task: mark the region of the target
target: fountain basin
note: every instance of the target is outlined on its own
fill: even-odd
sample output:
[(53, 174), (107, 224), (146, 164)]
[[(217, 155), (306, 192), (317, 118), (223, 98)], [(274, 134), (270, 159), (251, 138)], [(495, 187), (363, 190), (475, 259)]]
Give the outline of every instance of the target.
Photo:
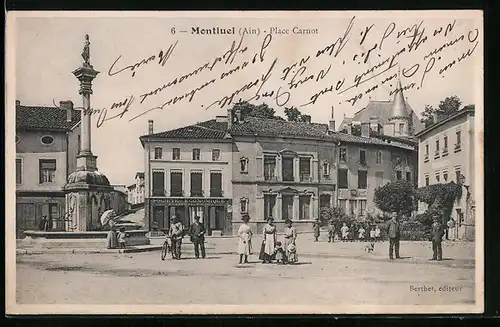
[[(106, 248), (107, 231), (75, 232), (57, 232), (35, 231), (24, 231), (25, 238), (17, 241), (17, 248)], [(127, 245), (128, 246), (150, 245), (150, 241), (145, 235), (149, 232), (145, 230), (128, 230)]]

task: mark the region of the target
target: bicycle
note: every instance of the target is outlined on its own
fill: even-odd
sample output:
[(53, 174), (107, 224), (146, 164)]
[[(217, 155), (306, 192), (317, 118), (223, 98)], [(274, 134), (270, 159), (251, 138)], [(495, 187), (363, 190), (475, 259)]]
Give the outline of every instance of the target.
[(166, 257), (167, 253), (171, 253), (173, 259), (173, 254), (171, 241), (170, 237), (167, 236), (164, 243), (163, 242), (161, 253), (161, 260), (164, 261)]

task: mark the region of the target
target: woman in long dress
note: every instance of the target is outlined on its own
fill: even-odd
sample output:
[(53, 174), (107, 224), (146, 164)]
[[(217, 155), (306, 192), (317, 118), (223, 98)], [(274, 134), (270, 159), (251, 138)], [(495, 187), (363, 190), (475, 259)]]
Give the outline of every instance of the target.
[(240, 226), (238, 232), (238, 253), (240, 258), (238, 263), (248, 263), (248, 257), (252, 252), (252, 245), (251, 240), (253, 232), (248, 223), (250, 219), (249, 215), (244, 215), (242, 218), (243, 222)]
[(107, 237), (107, 249), (114, 249), (118, 248), (118, 239), (116, 230), (114, 226), (115, 225), (113, 221), (109, 221), (110, 229), (108, 232)]
[(273, 222), (275, 220), (270, 216), (267, 223), (263, 229), (263, 245), (262, 252), (263, 252), (261, 257), (264, 263), (272, 263), (272, 256), (274, 252), (275, 248), (276, 240), (276, 227)]
[(287, 258), (289, 263), (294, 263), (298, 261), (298, 257), (296, 247), (296, 243), (297, 233), (296, 228), (292, 226), (292, 222), (290, 219), (286, 219), (285, 222), (286, 228), (285, 226), (284, 235), (284, 247), (286, 252)]

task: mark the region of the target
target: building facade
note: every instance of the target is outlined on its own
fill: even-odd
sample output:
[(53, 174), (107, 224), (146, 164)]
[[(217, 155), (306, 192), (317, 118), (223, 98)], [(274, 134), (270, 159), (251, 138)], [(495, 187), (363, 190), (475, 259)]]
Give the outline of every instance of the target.
[(70, 100), (61, 102), (59, 107), (23, 106), (16, 100), (16, 218), (18, 235), (22, 235), (22, 230), (33, 230), (38, 229), (42, 217), (46, 214), (51, 230), (64, 230), (65, 208), (65, 195), (63, 189), (69, 174), (76, 169), (76, 156), (79, 150), (80, 138), (80, 110), (73, 110), (73, 104)]
[(145, 199), (145, 179), (144, 172), (137, 172), (135, 178), (135, 183), (131, 185), (127, 186), (127, 190), (128, 202), (132, 205), (134, 205), (143, 204)]
[(279, 120), (250, 117), (231, 121), (229, 129), (233, 139), (233, 169), (232, 173), (233, 189), (233, 233), (236, 233), (243, 214), (249, 214), (251, 218), (250, 224), (260, 232), (268, 217), (273, 217), (279, 231), (283, 230), (285, 219), (291, 219), (298, 230), (310, 231), (313, 223), (319, 216), (320, 207), (330, 207), (334, 205), (335, 187), (334, 150), (335, 146), (334, 137), (329, 134), (328, 125), (320, 124), (289, 122)]
[[(454, 182), (462, 185), (462, 196), (456, 200), (452, 213), (452, 217), (458, 224), (456, 237), (460, 239), (474, 239), (475, 212), (474, 193), (474, 162), (475, 158), (474, 129), (474, 109), (463, 109), (439, 122), (436, 116), (434, 124), (417, 134), (419, 145), (419, 152), (418, 163), (419, 175), (418, 186), (421, 187), (434, 184)], [(426, 210), (426, 204), (421, 203), (418, 210), (422, 212)]]
[(353, 117), (345, 117), (340, 126), (338, 135), (339, 149), (337, 161), (339, 166), (338, 173), (338, 205), (346, 210), (349, 215), (362, 219), (366, 217), (367, 211), (376, 214), (380, 213), (374, 203), (374, 194), (376, 188), (390, 182), (401, 180), (406, 180), (412, 183), (416, 188), (418, 179), (418, 144), (414, 135), (424, 127), (413, 110), (404, 98), (403, 89), (399, 79), (393, 101), (370, 101), (366, 107), (355, 113)]
[(339, 142), (337, 164), (338, 162), (338, 206), (343, 208), (347, 214), (360, 220), (366, 219), (367, 213), (380, 214), (374, 203), (375, 189), (387, 183), (399, 180), (406, 180), (416, 185), (417, 161), (417, 151), (416, 144), (411, 141), (392, 138), (385, 138), (365, 136), (355, 136), (348, 134), (338, 133)]
[(206, 227), (209, 234), (231, 234), (232, 208), (232, 186), (231, 182), (232, 158), (232, 143), (231, 138), (227, 131), (227, 122), (215, 119), (203, 123), (160, 133), (153, 133), (153, 124), (150, 120), (150, 133), (140, 138), (145, 150), (145, 190), (146, 221), (150, 224), (148, 228), (156, 227), (163, 230), (169, 229), (172, 216), (179, 217), (185, 226), (189, 227), (195, 216), (199, 216), (201, 221)]

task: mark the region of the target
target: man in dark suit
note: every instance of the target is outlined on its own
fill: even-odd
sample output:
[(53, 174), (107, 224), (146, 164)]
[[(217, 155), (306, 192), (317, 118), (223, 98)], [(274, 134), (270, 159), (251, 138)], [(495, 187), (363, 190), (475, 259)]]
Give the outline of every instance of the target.
[(389, 257), (390, 259), (394, 259), (393, 253), (395, 253), (395, 258), (399, 259), (400, 258), (399, 252), (400, 230), (400, 223), (398, 217), (396, 213), (393, 213), (391, 219), (387, 224), (386, 227), (386, 231), (389, 238)]
[(442, 260), (442, 239), (445, 234), (445, 230), (444, 227), (440, 221), (438, 214), (433, 216), (433, 222), (434, 220), (431, 230), (431, 236), (433, 252), (433, 256), (431, 260), (435, 260), (440, 261)]
[(206, 230), (203, 224), (200, 223), (200, 217), (196, 216), (194, 218), (194, 222), (190, 227), (190, 233), (191, 239), (194, 245), (195, 253), (196, 258), (199, 258), (199, 251), (201, 247), (201, 251), (202, 259), (206, 257), (204, 241), (204, 237)]

